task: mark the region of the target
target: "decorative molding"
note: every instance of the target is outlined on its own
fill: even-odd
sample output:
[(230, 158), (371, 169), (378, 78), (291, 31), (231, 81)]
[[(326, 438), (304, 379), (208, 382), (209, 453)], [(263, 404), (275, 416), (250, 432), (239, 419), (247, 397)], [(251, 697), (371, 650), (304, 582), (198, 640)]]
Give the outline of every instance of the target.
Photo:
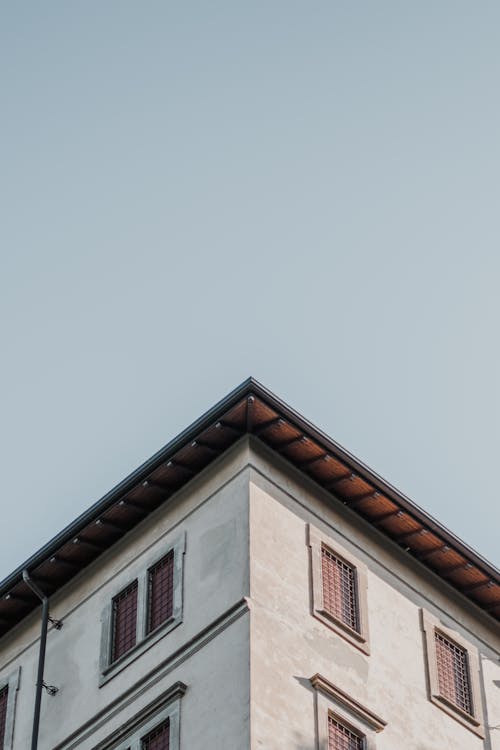
[(362, 720), (376, 732), (381, 732), (387, 724), (387, 722), (353, 698), (347, 694), (320, 674), (317, 673), (310, 678), (311, 685), (346, 708), (357, 717)]
[(137, 713), (124, 725), (97, 745), (92, 750), (139, 750), (142, 746), (141, 738), (153, 729), (160, 723), (168, 718), (170, 722), (170, 738), (169, 747), (173, 750), (179, 750), (180, 729), (179, 725), (180, 715), (180, 700), (187, 690), (187, 686), (179, 680), (170, 687), (143, 709)]
[(138, 697), (165, 678), (169, 674), (234, 623), (241, 617), (249, 612), (248, 600), (244, 598), (237, 602), (194, 636), (174, 652), (158, 663), (154, 668), (144, 675), (129, 688), (92, 717), (58, 744), (51, 750), (74, 750), (125, 709), (136, 701)]

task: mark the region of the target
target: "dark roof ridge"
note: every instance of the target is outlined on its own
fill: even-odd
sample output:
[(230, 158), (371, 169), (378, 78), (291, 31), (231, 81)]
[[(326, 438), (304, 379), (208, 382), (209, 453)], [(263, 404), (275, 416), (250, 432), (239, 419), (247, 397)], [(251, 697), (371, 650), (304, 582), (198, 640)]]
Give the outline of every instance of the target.
[(5, 588), (11, 586), (14, 580), (23, 575), (22, 571), (26, 569), (31, 570), (47, 556), (53, 554), (64, 541), (73, 537), (91, 520), (98, 518), (104, 511), (145, 476), (179, 447), (196, 435), (207, 421), (212, 421), (214, 416), (225, 406), (231, 406), (233, 402), (250, 392), (252, 384), (256, 382), (250, 377), (244, 381), (226, 396), (161, 448), (97, 501), (75, 519), (0, 582), (0, 597), (5, 594)]
[(29, 590), (23, 588), (22, 571), (26, 569), (44, 585), (47, 594), (51, 595), (181, 487), (244, 434), (253, 434), (279, 453), (392, 539), (492, 616), (500, 620), (500, 571), (415, 503), (285, 403), (251, 376), (184, 430), (72, 522), (0, 583), (0, 636), (27, 615), (37, 603), (29, 599)]

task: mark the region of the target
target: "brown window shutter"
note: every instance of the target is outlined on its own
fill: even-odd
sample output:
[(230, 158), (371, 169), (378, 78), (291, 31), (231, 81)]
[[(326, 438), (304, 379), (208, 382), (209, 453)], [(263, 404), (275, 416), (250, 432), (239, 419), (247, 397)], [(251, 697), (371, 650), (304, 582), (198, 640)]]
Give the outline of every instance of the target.
[(356, 581), (356, 573), (354, 568), (338, 557), (329, 549), (322, 546), (322, 568), (323, 604), (325, 611), (354, 630), (360, 632), (359, 612)]
[(148, 583), (149, 588), (148, 605), (148, 632), (150, 632), (169, 619), (173, 613), (173, 595), (174, 573), (174, 552), (172, 549), (168, 554), (157, 563), (149, 570)]
[(141, 741), (141, 750), (169, 750), (170, 740), (170, 729), (169, 720), (157, 727), (145, 737)]
[(137, 612), (137, 602), (138, 584), (136, 580), (113, 599), (113, 636), (112, 661), (116, 660), (132, 648), (136, 642)]
[(435, 631), (436, 656), (439, 688), (440, 694), (457, 706), (471, 715), (473, 711), (467, 653), (465, 649), (443, 635), (440, 631)]
[(6, 723), (7, 705), (8, 699), (8, 688), (6, 685), (0, 692), (0, 748), (3, 748), (4, 744), (5, 731)]
[(328, 720), (328, 750), (363, 750), (363, 739), (358, 735), (329, 715)]

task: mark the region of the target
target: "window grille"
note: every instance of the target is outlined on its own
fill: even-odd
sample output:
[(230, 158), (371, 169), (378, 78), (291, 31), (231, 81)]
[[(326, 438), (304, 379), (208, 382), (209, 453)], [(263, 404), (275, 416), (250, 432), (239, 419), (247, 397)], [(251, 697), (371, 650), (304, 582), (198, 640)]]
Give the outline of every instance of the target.
[(137, 604), (138, 584), (136, 580), (113, 599), (113, 636), (112, 659), (113, 662), (133, 647), (136, 642), (137, 612)]
[(331, 615), (354, 630), (360, 633), (359, 613), (356, 582), (356, 573), (354, 568), (336, 556), (327, 547), (322, 547), (322, 568), (323, 602), (324, 609)]
[(439, 694), (472, 716), (472, 703), (467, 651), (446, 637), (442, 633), (435, 631), (436, 656), (439, 688)]
[(157, 727), (145, 737), (141, 741), (141, 750), (169, 750), (170, 742), (170, 724), (169, 719)]
[(148, 579), (149, 600), (148, 613), (148, 632), (150, 632), (170, 618), (173, 613), (174, 566), (174, 550), (171, 550), (168, 554), (157, 563), (149, 570)]
[(6, 724), (7, 707), (8, 697), (8, 685), (0, 691), (0, 748), (3, 748), (4, 744), (4, 740)]
[(363, 750), (363, 739), (345, 726), (333, 718), (334, 717), (328, 716), (328, 750)]

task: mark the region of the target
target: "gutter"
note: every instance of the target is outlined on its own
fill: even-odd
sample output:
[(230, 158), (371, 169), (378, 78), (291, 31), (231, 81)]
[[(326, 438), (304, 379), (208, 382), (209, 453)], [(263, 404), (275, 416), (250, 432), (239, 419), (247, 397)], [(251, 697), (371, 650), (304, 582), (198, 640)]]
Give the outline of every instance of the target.
[[(377, 490), (387, 497), (424, 527), (432, 532), (447, 546), (453, 549), (489, 577), (491, 582), (500, 588), (500, 571), (425, 511), (368, 467), (338, 443), (334, 441), (253, 378), (249, 378), (203, 415), (93, 505), (0, 583), (0, 609), (3, 597), (8, 599), (12, 589), (23, 581), (24, 569), (35, 570), (59, 551), (64, 545), (77, 537), (82, 530), (97, 519), (164, 462), (169, 460), (179, 450), (198, 437), (201, 432), (210, 427), (242, 399), (254, 397), (260, 400), (293, 426), (315, 441)], [(17, 612), (11, 617), (7, 612), (7, 620), (0, 623), (6, 628), (0, 628), (0, 637), (19, 621)], [(466, 590), (460, 589), (459, 584), (451, 583), (453, 587), (469, 599), (472, 603), (488, 612), (487, 606), (470, 597)], [(241, 434), (254, 432), (248, 420), (248, 409), (246, 427), (241, 424)], [(439, 575), (439, 570), (427, 565)], [(500, 607), (493, 602), (493, 609)], [(21, 619), (28, 613), (23, 612)]]
[(58, 688), (46, 685), (44, 681), (44, 673), (46, 646), (48, 626), (50, 620), (58, 630), (62, 627), (62, 622), (52, 619), (49, 614), (49, 601), (47, 597), (30, 577), (27, 569), (24, 569), (22, 575), (24, 581), (41, 601), (42, 605), (42, 617), (40, 641), (38, 664), (32, 734), (31, 750), (37, 750), (38, 744), (42, 689), (45, 687), (50, 695), (54, 695), (58, 692)]

